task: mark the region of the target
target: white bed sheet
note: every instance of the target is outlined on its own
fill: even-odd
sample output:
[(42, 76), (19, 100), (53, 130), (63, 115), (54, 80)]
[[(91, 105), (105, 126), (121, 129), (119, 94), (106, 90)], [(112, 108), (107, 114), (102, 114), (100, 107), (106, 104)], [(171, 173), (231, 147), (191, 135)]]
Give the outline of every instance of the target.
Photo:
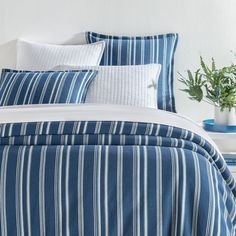
[(186, 117), (170, 112), (148, 108), (133, 107), (127, 106), (117, 105), (79, 104), (81, 105), (69, 104), (59, 104), (55, 105), (32, 105), (22, 106), (0, 107), (0, 123), (34, 122), (47, 121), (122, 121), (143, 122), (147, 122), (168, 125), (185, 129), (197, 134), (204, 138), (208, 141), (218, 150), (217, 146), (214, 142), (208, 135), (198, 124), (191, 120)]

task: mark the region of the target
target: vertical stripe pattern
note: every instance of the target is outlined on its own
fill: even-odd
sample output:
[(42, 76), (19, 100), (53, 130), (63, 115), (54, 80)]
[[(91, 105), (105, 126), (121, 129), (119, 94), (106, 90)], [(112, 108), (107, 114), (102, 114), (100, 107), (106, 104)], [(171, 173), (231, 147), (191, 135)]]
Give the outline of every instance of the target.
[(60, 72), (32, 72), (16, 71), (4, 69), (4, 75), (0, 81), (0, 106), (20, 105), (31, 104), (46, 104), (69, 103), (83, 103), (85, 99), (88, 89), (91, 83), (96, 76), (98, 71), (86, 70), (82, 71)]
[(157, 88), (157, 105), (159, 109), (175, 112), (175, 101), (173, 84), (174, 78), (174, 57), (178, 41), (178, 34), (164, 34), (160, 35), (139, 37), (115, 36), (100, 34), (93, 32), (86, 32), (86, 39), (88, 43), (92, 43), (101, 41), (105, 41), (105, 48), (103, 56), (100, 65), (140, 65), (144, 64), (157, 63), (162, 65), (161, 73), (158, 81)]
[(50, 122), (7, 124), (0, 125), (0, 229), (1, 235), (135, 235), (190, 235), (194, 236), (203, 235), (235, 235), (236, 224), (235, 183), (222, 157), (208, 142), (197, 135), (188, 131), (169, 126), (154, 124), (126, 122), (96, 122), (90, 121), (68, 122)]

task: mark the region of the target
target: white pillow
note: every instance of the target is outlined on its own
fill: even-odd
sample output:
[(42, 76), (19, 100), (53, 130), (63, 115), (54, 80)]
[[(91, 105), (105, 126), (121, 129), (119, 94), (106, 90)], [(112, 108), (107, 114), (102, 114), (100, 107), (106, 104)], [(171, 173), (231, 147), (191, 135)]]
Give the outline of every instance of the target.
[(101, 59), (104, 51), (105, 43), (102, 41), (96, 43), (83, 45), (59, 45), (45, 44), (26, 41), (22, 40), (18, 40), (17, 45), (17, 70), (37, 70), (41, 71), (45, 70), (49, 70), (55, 66), (65, 64), (87, 66), (94, 66), (99, 65)]
[(90, 69), (98, 71), (98, 75), (90, 86), (87, 95), (85, 103), (115, 104), (127, 105), (134, 106), (142, 107), (157, 108), (157, 90), (155, 89), (157, 82), (161, 69), (161, 65), (157, 64), (150, 64), (146, 65), (118, 66), (109, 66), (87, 67), (80, 67), (62, 65), (53, 69), (60, 70), (75, 70)]

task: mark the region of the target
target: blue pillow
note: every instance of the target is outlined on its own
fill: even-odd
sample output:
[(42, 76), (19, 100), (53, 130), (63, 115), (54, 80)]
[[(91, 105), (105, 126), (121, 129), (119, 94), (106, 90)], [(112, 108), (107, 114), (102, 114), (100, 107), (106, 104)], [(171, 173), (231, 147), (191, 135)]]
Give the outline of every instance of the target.
[(92, 43), (103, 40), (106, 44), (103, 56), (100, 65), (137, 65), (144, 64), (157, 63), (162, 65), (162, 70), (158, 81), (157, 92), (157, 105), (159, 109), (175, 112), (175, 103), (173, 83), (174, 75), (174, 55), (176, 50), (178, 39), (178, 34), (166, 34), (153, 36), (137, 37), (118, 36), (114, 36), (99, 34), (92, 32), (86, 32), (86, 39), (88, 43)]
[(36, 71), (32, 72), (26, 71), (18, 71), (6, 69), (3, 69), (1, 76), (0, 85), (0, 106), (22, 105), (31, 104), (47, 104), (70, 103), (84, 103), (85, 99), (89, 86), (98, 73), (97, 71), (90, 70), (63, 72), (62, 71), (56, 72), (48, 71), (42, 72)]

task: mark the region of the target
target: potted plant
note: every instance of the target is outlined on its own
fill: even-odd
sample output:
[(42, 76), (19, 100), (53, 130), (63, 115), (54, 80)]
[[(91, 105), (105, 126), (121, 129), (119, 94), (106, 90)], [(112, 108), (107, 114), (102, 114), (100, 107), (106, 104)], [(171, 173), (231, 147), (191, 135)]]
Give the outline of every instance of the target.
[(191, 100), (195, 100), (199, 102), (204, 101), (214, 106), (215, 106), (215, 123), (222, 125), (236, 125), (236, 117), (235, 113), (236, 99), (236, 65), (233, 64), (227, 67), (224, 67), (220, 69), (217, 69), (213, 57), (212, 60), (211, 67), (207, 66), (200, 56), (200, 62), (201, 66), (198, 70), (193, 73), (189, 70), (187, 72), (187, 78), (180, 74), (181, 77), (180, 80), (187, 88), (181, 90), (186, 92)]

